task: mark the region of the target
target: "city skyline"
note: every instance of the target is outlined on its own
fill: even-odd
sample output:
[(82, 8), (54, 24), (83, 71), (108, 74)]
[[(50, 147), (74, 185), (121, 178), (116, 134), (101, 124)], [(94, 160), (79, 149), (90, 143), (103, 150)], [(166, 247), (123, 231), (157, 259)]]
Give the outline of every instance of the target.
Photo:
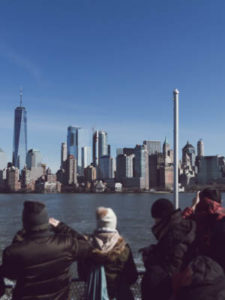
[(19, 3), (4, 1), (0, 2), (0, 61), (1, 65), (0, 102), (1, 107), (0, 130), (0, 146), (8, 155), (8, 160), (11, 160), (13, 132), (13, 112), (19, 102), (18, 91), (22, 84), (24, 92), (24, 105), (28, 113), (28, 149), (33, 148), (38, 149), (43, 155), (43, 160), (54, 170), (58, 169), (60, 158), (60, 143), (66, 141), (66, 127), (71, 126), (82, 126), (89, 134), (83, 145), (91, 146), (91, 128), (105, 130), (108, 134), (114, 157), (116, 148), (125, 147), (132, 147), (146, 140), (163, 140), (166, 135), (172, 147), (172, 130), (173, 126), (172, 115), (172, 90), (177, 87), (180, 91), (180, 148), (188, 140), (195, 146), (200, 137), (204, 139), (206, 155), (217, 154), (225, 155), (225, 121), (223, 117), (225, 90), (224, 86), (225, 68), (224, 56), (225, 40), (222, 29), (225, 24), (223, 14), (225, 3), (221, 0), (214, 3), (208, 0), (192, 1), (130, 1), (126, 0), (109, 2), (101, 1), (64, 1), (39, 1), (32, 3), (23, 0)]

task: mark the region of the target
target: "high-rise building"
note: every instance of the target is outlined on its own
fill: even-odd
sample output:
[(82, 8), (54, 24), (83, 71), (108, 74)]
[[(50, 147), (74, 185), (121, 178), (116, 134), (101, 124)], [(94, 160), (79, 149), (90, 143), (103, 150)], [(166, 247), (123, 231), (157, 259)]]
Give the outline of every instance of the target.
[(69, 126), (67, 132), (67, 156), (72, 155), (73, 155), (77, 162), (78, 162), (78, 158), (79, 156), (78, 154), (79, 150), (78, 146), (79, 138), (78, 140), (79, 132), (80, 127), (75, 127)]
[(77, 182), (77, 162), (74, 156), (73, 155), (69, 155), (66, 162), (66, 183), (70, 185), (72, 184), (76, 184)]
[(0, 170), (2, 170), (6, 168), (7, 166), (7, 157), (5, 152), (0, 148)]
[(199, 158), (204, 156), (204, 144), (202, 139), (200, 139), (197, 143), (197, 154)]
[(195, 149), (187, 140), (187, 144), (183, 147), (182, 152), (182, 164), (184, 165), (188, 165), (188, 164), (192, 167), (194, 168), (195, 166), (196, 157), (195, 153)]
[(93, 164), (96, 166), (100, 165), (99, 164), (99, 158), (103, 156), (108, 155), (108, 140), (107, 142), (108, 137), (107, 133), (104, 131), (98, 131), (98, 130), (94, 132), (93, 137)]
[(149, 159), (148, 155), (147, 146), (145, 145), (136, 145), (135, 150), (134, 170), (134, 176), (137, 178), (142, 178), (142, 185), (141, 183), (140, 189), (149, 189)]
[(87, 146), (85, 146), (81, 148), (81, 152), (82, 156), (81, 154), (82, 167), (83, 169), (90, 165), (91, 163), (91, 147)]
[(147, 146), (147, 150), (149, 155), (159, 153), (161, 153), (161, 142), (159, 141), (152, 141), (148, 140), (150, 141), (144, 141), (143, 144), (145, 144)]
[(25, 107), (22, 106), (22, 92), (20, 92), (20, 106), (15, 109), (14, 126), (13, 150), (13, 165), (21, 171), (26, 164), (27, 144), (27, 113)]
[(67, 147), (66, 143), (61, 143), (61, 169), (64, 169), (65, 167), (65, 163), (67, 159)]
[(117, 156), (116, 163), (117, 167), (116, 170), (116, 179), (121, 182), (122, 182), (124, 178), (132, 178), (133, 176), (133, 168), (134, 154), (131, 155), (121, 154)]
[(42, 157), (40, 151), (32, 149), (30, 149), (27, 154), (27, 167), (30, 171), (32, 168), (36, 168), (41, 167), (42, 161)]
[(170, 149), (170, 146), (166, 137), (165, 140), (163, 144), (163, 154), (165, 161), (165, 165), (171, 165), (169, 164), (173, 163), (173, 150)]
[(7, 186), (9, 190), (15, 192), (20, 190), (21, 186), (19, 179), (19, 169), (13, 166), (7, 168), (6, 172), (7, 182)]
[(99, 167), (100, 173), (99, 175), (100, 179), (109, 179), (114, 178), (115, 167), (114, 160), (113, 158), (108, 155), (104, 155), (106, 156), (101, 156), (99, 160)]

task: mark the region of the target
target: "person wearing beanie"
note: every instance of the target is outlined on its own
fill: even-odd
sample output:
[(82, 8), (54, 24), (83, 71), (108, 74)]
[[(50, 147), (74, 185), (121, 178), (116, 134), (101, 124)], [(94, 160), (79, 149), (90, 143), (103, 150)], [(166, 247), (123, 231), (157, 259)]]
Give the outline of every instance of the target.
[(96, 228), (92, 234), (86, 236), (86, 238), (93, 247), (92, 257), (85, 260), (80, 260), (78, 263), (78, 273), (81, 280), (87, 281), (90, 273), (94, 266), (104, 266), (105, 272), (109, 299), (122, 300), (134, 300), (130, 287), (137, 279), (138, 275), (130, 247), (129, 246), (121, 235), (117, 232), (117, 216), (111, 208), (101, 207), (96, 208)]
[(12, 244), (3, 251), (1, 271), (2, 276), (16, 281), (16, 285), (13, 292), (13, 299), (18, 300), (32, 300), (36, 299), (43, 300), (62, 300), (69, 299), (70, 282), (71, 280), (69, 270), (70, 265), (75, 261), (91, 254), (92, 248), (88, 242), (78, 233), (67, 226), (65, 224), (54, 219), (50, 219), (51, 225), (49, 222), (49, 216), (45, 204), (37, 201), (25, 201), (22, 216), (23, 229), (18, 232), (14, 238)]
[[(222, 205), (221, 193), (217, 190), (212, 188), (207, 188), (199, 192), (197, 192), (196, 196), (193, 200), (193, 203), (191, 207), (187, 207), (183, 212), (183, 218), (188, 219), (195, 220), (197, 227), (196, 246), (198, 255), (204, 255), (209, 256), (216, 260), (220, 263), (222, 262), (225, 271), (225, 262), (224, 255), (225, 247), (223, 247), (225, 238), (224, 239), (225, 225), (225, 209)], [(215, 257), (218, 256), (218, 259)]]
[(172, 295), (172, 276), (183, 268), (189, 261), (189, 257), (191, 254), (192, 245), (195, 239), (196, 226), (194, 221), (183, 219), (180, 209), (176, 210), (170, 200), (164, 198), (160, 198), (153, 203), (150, 213), (155, 222), (154, 226), (152, 227), (152, 231), (157, 241), (157, 243), (141, 250), (144, 264), (146, 270), (143, 277), (141, 285), (142, 293), (142, 300), (155, 299), (161, 300), (169, 299)]

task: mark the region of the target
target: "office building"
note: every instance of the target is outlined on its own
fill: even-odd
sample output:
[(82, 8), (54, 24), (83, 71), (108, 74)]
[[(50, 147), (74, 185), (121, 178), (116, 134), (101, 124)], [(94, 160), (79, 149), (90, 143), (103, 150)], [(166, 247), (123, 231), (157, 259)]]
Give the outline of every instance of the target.
[(67, 157), (71, 155), (73, 155), (77, 162), (78, 162), (79, 153), (79, 144), (78, 146), (79, 140), (79, 131), (80, 127), (75, 127), (69, 126), (67, 130)]
[(19, 176), (20, 174), (19, 169), (13, 166), (12, 166), (8, 168), (7, 168), (6, 172), (6, 176), (7, 188), (12, 192), (16, 192), (20, 190), (21, 189), (21, 185), (19, 180)]
[(91, 147), (87, 146), (85, 146), (81, 148), (81, 153), (82, 169), (83, 169), (90, 165), (91, 163)]
[(98, 130), (94, 132), (93, 137), (93, 162), (94, 166), (98, 166), (99, 164), (99, 158), (103, 156), (108, 155), (109, 148), (108, 147), (108, 136), (106, 132), (104, 131), (98, 131)]
[(225, 160), (223, 156), (220, 156), (216, 155), (214, 156), (205, 156), (201, 158), (199, 167), (199, 171), (197, 176), (197, 180), (199, 184), (211, 184), (215, 182), (221, 183), (225, 183)]
[(149, 188), (149, 161), (147, 147), (146, 145), (136, 145), (135, 149), (134, 170), (134, 177), (139, 178), (141, 178), (140, 182), (141, 184), (140, 189), (143, 189), (148, 190)]
[(115, 170), (115, 166), (114, 159), (108, 155), (104, 155), (106, 156), (101, 156), (99, 160), (99, 178), (104, 180), (105, 179), (110, 179), (116, 177), (114, 176)]
[(197, 143), (197, 155), (199, 158), (204, 156), (204, 144), (202, 139), (200, 139)]
[(20, 170), (22, 170), (26, 164), (27, 146), (27, 113), (25, 107), (22, 106), (22, 91), (20, 94), (20, 106), (15, 109), (14, 123), (14, 127), (13, 148), (13, 156), (12, 161), (13, 159), (13, 165)]
[(41, 167), (42, 163), (42, 157), (40, 151), (32, 149), (30, 149), (27, 154), (27, 167), (30, 171), (32, 168), (36, 168)]
[(61, 169), (65, 169), (65, 163), (67, 159), (67, 144), (63, 142), (62, 144), (61, 142)]
[(190, 165), (194, 170), (195, 166), (196, 156), (195, 152), (195, 148), (187, 141), (186, 145), (183, 147), (182, 152), (182, 163), (183, 165), (187, 165), (190, 164)]
[(97, 178), (97, 171), (96, 167), (95, 167), (92, 165), (89, 166), (84, 169), (84, 173), (85, 179), (86, 181), (91, 182), (95, 181)]
[(2, 170), (6, 168), (7, 166), (7, 157), (5, 152), (0, 148), (0, 170)]
[(120, 182), (123, 182), (124, 178), (132, 178), (133, 176), (133, 168), (134, 168), (133, 164), (134, 158), (134, 154), (131, 155), (121, 154), (117, 156), (116, 161), (116, 180)]
[(73, 155), (69, 155), (66, 162), (66, 184), (71, 185), (77, 184), (77, 163), (76, 159)]
[(159, 141), (144, 141), (143, 144), (147, 146), (147, 150), (149, 155), (154, 154), (160, 153), (161, 151), (161, 142)]

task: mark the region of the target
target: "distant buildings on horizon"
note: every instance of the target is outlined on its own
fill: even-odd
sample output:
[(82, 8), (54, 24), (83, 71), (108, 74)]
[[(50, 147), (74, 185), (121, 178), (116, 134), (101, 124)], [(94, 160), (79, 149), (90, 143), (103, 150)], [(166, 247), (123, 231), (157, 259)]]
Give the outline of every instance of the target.
[[(39, 150), (32, 149), (28, 150), (27, 131), (27, 113), (25, 108), (22, 104), (22, 91), (20, 94), (20, 106), (15, 109), (12, 163), (7, 163), (4, 151), (0, 148), (0, 191), (63, 191), (67, 192), (84, 191), (103, 191), (107, 190), (130, 191), (167, 190), (172, 190), (173, 186), (173, 152), (166, 138), (162, 146), (160, 141), (144, 140), (142, 145), (137, 145), (132, 148), (118, 148), (116, 152), (116, 158), (111, 156), (111, 149), (108, 139), (108, 135), (106, 131), (102, 130), (94, 130), (92, 137), (92, 147), (84, 145), (80, 148), (79, 137), (80, 127), (68, 126), (67, 131), (67, 141), (61, 143), (61, 156), (60, 167), (56, 174), (52, 174), (51, 170), (42, 162), (42, 157)], [(225, 184), (225, 159), (221, 156), (204, 156), (204, 145), (201, 138), (197, 144), (197, 154), (194, 146), (187, 142), (182, 151), (182, 157), (179, 168), (179, 180), (181, 185), (187, 188), (190, 188), (199, 184), (203, 185), (215, 183), (221, 184)]]

